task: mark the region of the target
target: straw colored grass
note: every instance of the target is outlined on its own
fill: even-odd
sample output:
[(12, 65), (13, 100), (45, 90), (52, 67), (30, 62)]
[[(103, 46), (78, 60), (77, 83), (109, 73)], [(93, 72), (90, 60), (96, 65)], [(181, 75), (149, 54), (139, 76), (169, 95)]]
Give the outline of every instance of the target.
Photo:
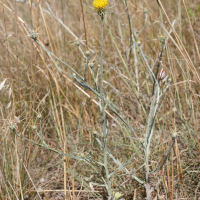
[[(53, 149), (82, 158), (91, 158), (98, 162), (103, 162), (103, 153), (95, 137), (102, 141), (102, 134), (101, 115), (97, 97), (90, 91), (82, 87), (75, 81), (73, 72), (54, 57), (47, 53), (30, 38), (30, 34), (38, 32), (38, 39), (44, 47), (73, 68), (78, 73), (84, 76), (86, 62), (75, 43), (79, 39), (84, 54), (89, 48), (90, 52), (89, 62), (94, 62), (93, 72), (96, 76), (100, 64), (101, 48), (101, 19), (92, 8), (92, 1), (84, 0), (82, 6), (80, 0), (69, 1), (63, 0), (55, 0), (49, 1), (50, 11), (44, 1), (37, 0), (22, 2), (0, 0), (0, 96), (0, 199), (21, 199), (25, 200), (32, 199), (107, 199), (107, 192), (105, 188), (91, 183), (101, 183), (101, 177), (106, 177), (103, 167), (95, 164), (98, 173), (85, 163), (53, 152), (17, 137), (9, 128), (11, 124), (15, 124), (17, 132), (23, 136), (40, 144), (41, 139), (35, 131), (34, 127), (41, 133), (45, 142)], [(150, 174), (150, 182), (153, 187), (152, 195), (154, 199), (200, 199), (199, 168), (200, 138), (199, 134), (200, 118), (200, 75), (199, 71), (200, 57), (199, 51), (200, 37), (199, 29), (200, 5), (195, 1), (186, 0), (172, 1), (158, 0), (160, 7), (156, 1), (133, 1), (127, 0), (132, 29), (135, 33), (143, 28), (145, 20), (144, 9), (148, 14), (145, 28), (136, 39), (139, 43), (152, 70), (156, 76), (162, 44), (160, 40), (168, 38), (166, 48), (163, 52), (161, 60), (171, 80), (170, 87), (159, 102), (159, 108), (155, 120), (153, 136), (150, 148), (149, 167), (151, 172), (162, 163), (164, 157), (172, 143), (172, 136), (176, 131), (178, 135), (175, 143), (163, 168), (154, 174)], [(104, 40), (104, 90), (107, 100), (113, 104), (118, 112), (135, 131), (139, 139), (138, 141), (134, 135), (108, 107), (106, 111), (106, 118), (109, 122), (108, 145), (108, 150), (123, 164), (131, 158), (131, 162), (126, 165), (127, 169), (134, 172), (140, 179), (145, 180), (144, 155), (141, 145), (144, 138), (153, 95), (153, 85), (144, 60), (138, 48), (134, 51), (129, 51), (130, 41), (130, 28), (125, 8), (124, 1), (109, 1), (105, 15)], [(114, 193), (121, 193), (124, 199), (144, 199), (146, 195), (145, 187), (132, 178), (122, 170), (118, 170), (111, 178), (111, 186)], [(108, 167), (110, 172), (117, 170), (117, 166), (108, 156)], [(92, 76), (88, 67), (86, 77), (91, 86), (95, 86)], [(50, 12), (58, 19), (56, 20)]]

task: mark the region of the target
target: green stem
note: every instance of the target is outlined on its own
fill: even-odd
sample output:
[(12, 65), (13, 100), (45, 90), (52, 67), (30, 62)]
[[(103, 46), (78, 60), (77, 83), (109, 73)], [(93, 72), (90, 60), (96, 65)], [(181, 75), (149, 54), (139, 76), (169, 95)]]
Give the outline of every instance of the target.
[(109, 197), (110, 196), (112, 195), (111, 190), (111, 184), (109, 176), (108, 166), (107, 155), (107, 134), (106, 121), (105, 108), (103, 99), (104, 95), (103, 86), (103, 46), (104, 28), (104, 15), (102, 12), (101, 17), (102, 26), (101, 43), (101, 61), (100, 68), (101, 76), (100, 85), (100, 94), (102, 98), (101, 101), (101, 108), (100, 106), (101, 114), (102, 123), (103, 135), (103, 141), (104, 159), (104, 165), (106, 176), (107, 182), (107, 186), (106, 186), (108, 193)]
[[(100, 66), (101, 78), (100, 93), (103, 98), (103, 43), (104, 29), (104, 16), (102, 13), (101, 17), (102, 27), (101, 42), (101, 61)], [(100, 102), (103, 104), (103, 101)]]

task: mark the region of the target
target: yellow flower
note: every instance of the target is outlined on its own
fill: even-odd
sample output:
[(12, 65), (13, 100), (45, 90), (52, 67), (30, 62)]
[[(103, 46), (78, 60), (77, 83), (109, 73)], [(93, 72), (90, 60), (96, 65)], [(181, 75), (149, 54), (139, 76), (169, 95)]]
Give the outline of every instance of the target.
[(104, 9), (108, 4), (108, 0), (94, 0), (93, 2), (94, 10), (95, 8), (98, 12), (104, 10)]

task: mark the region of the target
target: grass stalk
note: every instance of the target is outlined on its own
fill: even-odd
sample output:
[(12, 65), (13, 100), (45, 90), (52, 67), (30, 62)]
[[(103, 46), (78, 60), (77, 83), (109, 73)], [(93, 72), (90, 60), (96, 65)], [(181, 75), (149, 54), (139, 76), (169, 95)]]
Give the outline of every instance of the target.
[[(118, 195), (125, 199), (164, 199), (198, 198), (198, 155), (200, 148), (198, 131), (200, 106), (198, 93), (200, 82), (198, 71), (199, 54), (196, 31), (199, 24), (197, 18), (199, 14), (199, 6), (195, 3), (191, 5), (190, 0), (166, 1), (157, 0), (158, 7), (156, 1), (136, 0), (132, 1), (124, 0), (117, 3), (109, 0), (102, 16), (98, 10), (91, 9), (89, 1), (59, 1), (53, 0), (46, 4), (42, 1), (20, 0), (11, 1), (5, 0), (0, 0), (0, 14), (2, 18), (2, 31), (0, 42), (0, 65), (1, 69), (0, 78), (0, 145), (1, 154), (0, 163), (0, 177), (0, 199), (32, 199), (39, 198), (53, 199), (57, 198), (66, 199), (117, 199)], [(157, 79), (158, 72), (163, 63), (168, 76), (161, 86)], [(102, 6), (107, 0), (95, 0), (93, 5)], [(180, 19), (177, 23), (177, 31), (174, 19)], [(176, 141), (175, 133), (179, 133)], [(7, 79), (6, 83), (1, 81)]]

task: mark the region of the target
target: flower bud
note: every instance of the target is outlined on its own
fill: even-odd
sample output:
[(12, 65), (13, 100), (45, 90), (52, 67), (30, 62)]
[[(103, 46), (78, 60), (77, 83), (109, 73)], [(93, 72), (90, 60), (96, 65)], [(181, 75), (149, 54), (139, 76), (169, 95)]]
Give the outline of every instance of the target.
[(161, 35), (160, 37), (160, 41), (163, 45), (165, 42), (165, 36)]
[(141, 46), (141, 41), (137, 41), (137, 45), (140, 46)]
[(176, 138), (178, 135), (178, 133), (176, 132), (172, 134), (172, 138)]
[(75, 42), (76, 47), (77, 46), (80, 46), (80, 40), (77, 38)]
[(9, 127), (11, 129), (9, 130), (15, 131), (16, 129), (16, 125), (12, 123), (11, 123)]
[(41, 113), (38, 113), (37, 118), (39, 119), (43, 118), (42, 117)]
[(94, 62), (93, 64), (92, 62), (87, 65), (92, 69), (94, 68)]
[(36, 130), (37, 128), (34, 124), (32, 127), (33, 130)]
[(88, 48), (86, 51), (87, 58), (90, 54), (90, 52)]

